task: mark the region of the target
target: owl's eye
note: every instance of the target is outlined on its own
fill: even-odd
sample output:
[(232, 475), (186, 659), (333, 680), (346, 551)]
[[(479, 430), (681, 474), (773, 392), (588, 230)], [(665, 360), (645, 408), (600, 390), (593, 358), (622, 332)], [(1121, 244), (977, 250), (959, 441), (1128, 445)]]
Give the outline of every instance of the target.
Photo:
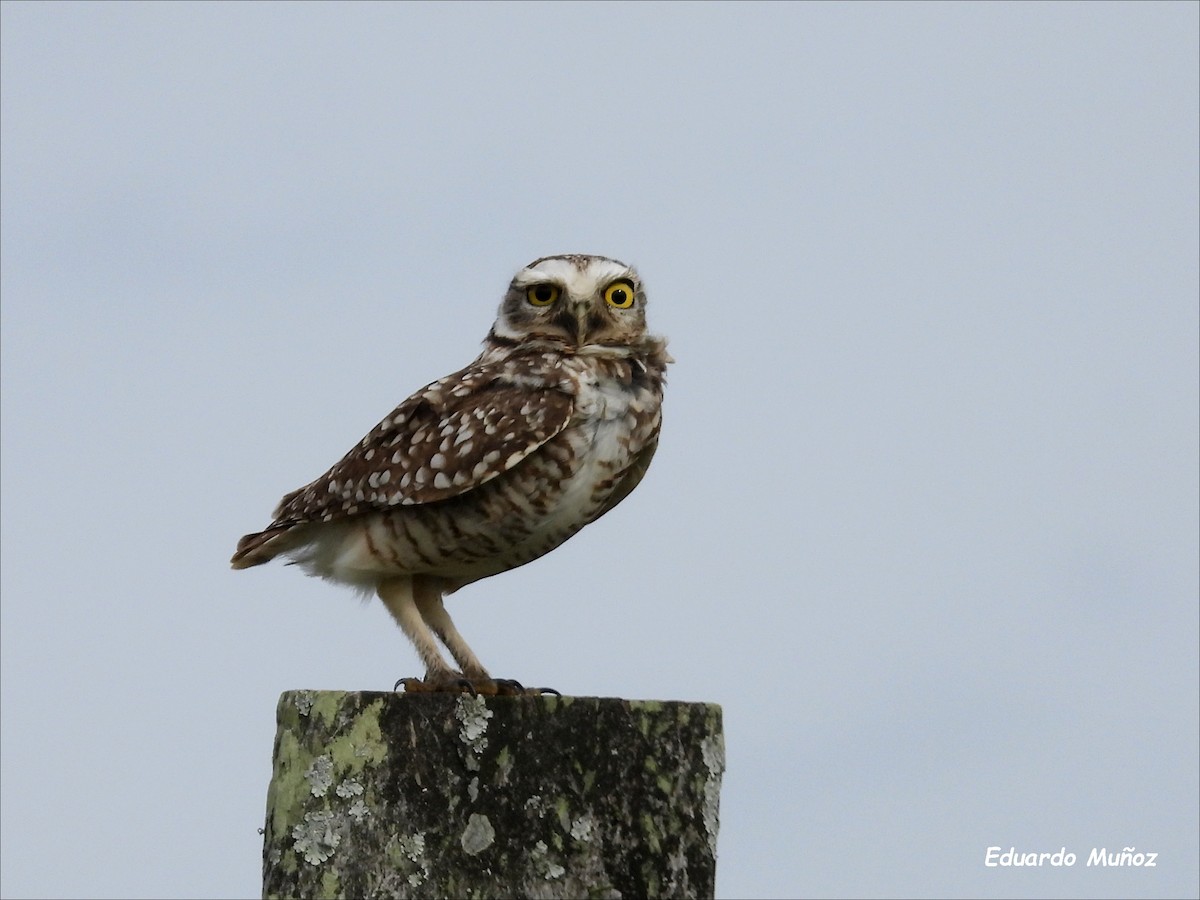
[(547, 307), (553, 304), (559, 297), (561, 292), (559, 287), (549, 284), (538, 284), (529, 287), (527, 290), (527, 299), (530, 304), (536, 307)]
[(604, 292), (604, 298), (609, 305), (618, 309), (628, 309), (633, 305), (635, 298), (635, 291), (632, 285), (626, 281), (617, 281), (607, 287)]

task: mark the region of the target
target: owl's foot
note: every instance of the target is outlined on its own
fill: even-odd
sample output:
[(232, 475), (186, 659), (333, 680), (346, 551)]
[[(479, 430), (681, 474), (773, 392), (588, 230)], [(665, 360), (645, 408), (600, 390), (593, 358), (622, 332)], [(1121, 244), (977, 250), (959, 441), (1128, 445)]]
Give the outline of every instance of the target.
[[(488, 681), (498, 687), (494, 695), (503, 696), (542, 696), (548, 694), (556, 696), (561, 696), (560, 692), (551, 688), (532, 687), (528, 688), (523, 686), (520, 682), (512, 679), (495, 679)], [(478, 690), (479, 694), (489, 695), (486, 688)]]
[(548, 688), (527, 688), (513, 679), (469, 678), (455, 673), (444, 677), (420, 679), (416, 678), (403, 678), (397, 681), (394, 687), (397, 691), (402, 685), (406, 693), (444, 693), (467, 694), (474, 696), (540, 696), (546, 694), (561, 696), (558, 691)]

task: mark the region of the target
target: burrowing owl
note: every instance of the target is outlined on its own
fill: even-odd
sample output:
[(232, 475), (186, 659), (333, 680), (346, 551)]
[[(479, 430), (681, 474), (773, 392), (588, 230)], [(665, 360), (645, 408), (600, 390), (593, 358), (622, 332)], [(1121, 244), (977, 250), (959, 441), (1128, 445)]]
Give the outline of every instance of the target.
[[(666, 366), (670, 361), (665, 340), (646, 331), (644, 286), (634, 268), (611, 258), (587, 255), (560, 255), (541, 258), (520, 270), (512, 280), (478, 358), (468, 366), (429, 385), (407, 398), (334, 466), (310, 484), (284, 496), (266, 530), (242, 537), (232, 560), (233, 568), (247, 568), (285, 554), (311, 574), (376, 592), (418, 652), (426, 668), (425, 680), (405, 679), (407, 689), (497, 689), (497, 685), (457, 631), (443, 605), (443, 596), (475, 581), (523, 565), (552, 550), (622, 501), (642, 479), (658, 444)], [(454, 670), (440, 653), (434, 635), (447, 647), (461, 671)]]

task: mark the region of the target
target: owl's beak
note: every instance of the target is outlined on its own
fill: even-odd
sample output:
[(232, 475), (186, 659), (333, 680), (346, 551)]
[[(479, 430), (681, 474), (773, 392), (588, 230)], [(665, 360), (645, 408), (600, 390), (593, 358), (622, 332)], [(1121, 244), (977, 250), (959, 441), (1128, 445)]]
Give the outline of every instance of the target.
[(590, 316), (590, 302), (586, 299), (580, 299), (571, 297), (561, 308), (555, 320), (557, 325), (565, 332), (573, 338), (576, 347), (582, 347), (586, 342), (591, 327)]
[(583, 299), (576, 300), (572, 299), (571, 308), (576, 328), (576, 346), (581, 347), (585, 344), (590, 330), (590, 301)]

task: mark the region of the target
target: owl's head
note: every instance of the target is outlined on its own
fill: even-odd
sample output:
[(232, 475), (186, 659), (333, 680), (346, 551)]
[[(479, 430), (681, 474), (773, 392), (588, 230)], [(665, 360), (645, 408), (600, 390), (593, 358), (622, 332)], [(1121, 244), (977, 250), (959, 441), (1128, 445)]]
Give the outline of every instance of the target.
[(645, 312), (646, 298), (640, 277), (631, 266), (607, 257), (576, 254), (566, 254), (541, 258), (526, 266), (515, 275), (503, 300), (489, 338), (499, 343), (541, 344), (582, 354), (615, 352), (647, 341)]

